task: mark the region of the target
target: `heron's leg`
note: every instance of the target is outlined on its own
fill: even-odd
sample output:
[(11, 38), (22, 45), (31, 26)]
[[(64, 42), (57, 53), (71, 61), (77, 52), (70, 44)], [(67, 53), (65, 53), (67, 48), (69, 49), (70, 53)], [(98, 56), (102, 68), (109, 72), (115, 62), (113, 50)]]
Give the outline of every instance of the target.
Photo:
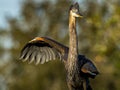
[(89, 85), (87, 88), (87, 90), (93, 90), (91, 86)]
[(83, 83), (83, 86), (84, 90), (87, 90), (87, 84), (85, 80)]
[(69, 82), (67, 83), (69, 90), (73, 90), (72, 87), (72, 86)]
[(73, 85), (69, 82), (67, 83), (69, 90), (76, 90), (74, 86), (73, 88)]
[(89, 79), (88, 79), (83, 82), (83, 86), (84, 90), (92, 90), (92, 89), (89, 83)]

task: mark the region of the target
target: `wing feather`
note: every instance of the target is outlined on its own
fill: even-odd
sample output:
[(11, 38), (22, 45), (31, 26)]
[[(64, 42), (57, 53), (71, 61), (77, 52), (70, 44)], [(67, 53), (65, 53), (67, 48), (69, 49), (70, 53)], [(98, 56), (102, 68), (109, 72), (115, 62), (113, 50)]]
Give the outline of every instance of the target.
[(59, 52), (58, 54), (58, 58), (59, 57), (61, 61), (62, 59), (61, 54)]
[(29, 47), (25, 47), (27, 48), (24, 48), (24, 50), (22, 50), (21, 54), (20, 59), (24, 59), (24, 58), (26, 54), (29, 49)]
[(50, 51), (51, 49), (52, 59), (55, 60), (55, 55), (53, 50), (51, 48)]
[(25, 56), (23, 62), (27, 61), (32, 53), (32, 50), (30, 48), (27, 53), (26, 51), (26, 58)]
[(24, 46), (24, 47), (21, 52), (20, 58), (22, 61), (26, 61), (28, 60), (30, 64), (31, 62), (32, 64), (33, 60), (36, 65), (40, 63), (43, 64), (46, 62), (48, 62), (48, 61), (57, 59), (57, 58), (61, 60), (65, 60), (61, 57), (65, 57), (62, 55), (65, 55), (65, 52), (69, 52), (64, 50), (68, 50), (68, 47), (65, 46), (49, 38), (43, 37), (38, 37), (32, 40)]
[(48, 49), (49, 48), (45, 47), (46, 51), (45, 50), (46, 54), (46, 62), (50, 61), (49, 60), (49, 54)]
[(52, 49), (50, 47), (49, 49), (50, 55), (49, 55), (51, 58), (52, 61), (54, 58), (54, 53)]
[(43, 54), (42, 58), (40, 63), (43, 64), (45, 63), (45, 55)]
[(46, 47), (45, 46), (44, 49), (44, 53), (45, 57), (45, 61), (46, 63), (48, 58), (47, 51)]
[(35, 59), (36, 51), (34, 51), (31, 55), (30, 59), (29, 60), (29, 64), (33, 62)]
[(38, 50), (36, 57), (35, 64), (38, 65), (39, 64), (42, 57), (42, 54), (40, 50)]
[(79, 55), (78, 58), (80, 60), (78, 60), (80, 68), (80, 71), (87, 75), (88, 75), (88, 77), (94, 78), (98, 73), (99, 75), (99, 72), (96, 67), (94, 63), (83, 55)]
[(47, 48), (49, 55), (49, 60), (52, 60), (52, 56), (50, 48)]

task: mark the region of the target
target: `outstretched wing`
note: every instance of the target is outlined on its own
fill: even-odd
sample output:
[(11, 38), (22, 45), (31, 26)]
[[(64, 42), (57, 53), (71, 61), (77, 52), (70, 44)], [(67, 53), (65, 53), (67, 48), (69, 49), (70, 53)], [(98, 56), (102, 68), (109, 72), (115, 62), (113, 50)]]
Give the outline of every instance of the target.
[(94, 78), (95, 78), (96, 75), (100, 73), (98, 71), (94, 64), (90, 61), (89, 61), (87, 62), (82, 66), (81, 71), (84, 73), (88, 74), (89, 77)]
[(40, 64), (38, 63), (44, 64), (45, 62), (49, 62), (47, 61), (58, 59), (63, 60), (67, 59), (65, 58), (66, 56), (64, 55), (67, 55), (68, 51), (68, 47), (65, 46), (49, 38), (45, 37), (36, 37), (36, 38), (27, 43), (24, 47), (21, 52), (20, 59), (21, 60), (25, 61), (29, 61), (29, 63), (32, 63), (34, 60), (35, 64)]
[(99, 74), (99, 73), (96, 67), (91, 60), (90, 60), (84, 56), (83, 55), (79, 55), (79, 65), (81, 66), (80, 69), (83, 73), (87, 75), (88, 77), (95, 78), (96, 75)]

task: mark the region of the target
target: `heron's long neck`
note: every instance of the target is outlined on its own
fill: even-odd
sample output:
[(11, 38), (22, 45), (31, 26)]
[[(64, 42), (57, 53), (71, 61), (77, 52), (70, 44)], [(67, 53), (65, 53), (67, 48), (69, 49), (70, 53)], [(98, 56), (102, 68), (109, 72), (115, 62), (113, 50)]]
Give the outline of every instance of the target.
[[(71, 60), (76, 60), (78, 55), (78, 41), (76, 29), (76, 18), (72, 16), (70, 16), (69, 19), (69, 39), (70, 37), (69, 41), (70, 39), (69, 44), (69, 57), (72, 57), (71, 58)], [(70, 58), (69, 58), (69, 59), (70, 59)]]
[(76, 72), (76, 66), (77, 68), (76, 64), (77, 66), (78, 51), (78, 43), (76, 29), (76, 18), (71, 16), (69, 18), (69, 39), (70, 37), (69, 41), (70, 39), (69, 44), (69, 51), (68, 58), (67, 63), (68, 61), (67, 66), (68, 64), (67, 68), (70, 75), (70, 76), (74, 76), (75, 70)]

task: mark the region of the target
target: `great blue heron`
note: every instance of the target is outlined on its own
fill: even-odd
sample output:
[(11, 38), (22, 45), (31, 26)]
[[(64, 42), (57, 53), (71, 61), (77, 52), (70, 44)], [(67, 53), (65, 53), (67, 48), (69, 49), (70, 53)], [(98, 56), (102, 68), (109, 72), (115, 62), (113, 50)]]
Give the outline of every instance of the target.
[(98, 73), (98, 71), (94, 64), (88, 59), (83, 55), (80, 55), (78, 52), (78, 40), (76, 30), (76, 19), (77, 17), (82, 18), (82, 15), (80, 14), (79, 7), (78, 3), (76, 3), (70, 6), (69, 15), (69, 38), (70, 36), (69, 44), (69, 48), (66, 46), (52, 39), (45, 37), (37, 37), (27, 43), (22, 50), (21, 53), (20, 59), (24, 61), (29, 61), (29, 63), (35, 62), (35, 64), (39, 64), (40, 63), (42, 64), (51, 60), (59, 59), (64, 62), (65, 67), (67, 72), (67, 82), (69, 90), (92, 90), (89, 83), (89, 78), (94, 78)]

